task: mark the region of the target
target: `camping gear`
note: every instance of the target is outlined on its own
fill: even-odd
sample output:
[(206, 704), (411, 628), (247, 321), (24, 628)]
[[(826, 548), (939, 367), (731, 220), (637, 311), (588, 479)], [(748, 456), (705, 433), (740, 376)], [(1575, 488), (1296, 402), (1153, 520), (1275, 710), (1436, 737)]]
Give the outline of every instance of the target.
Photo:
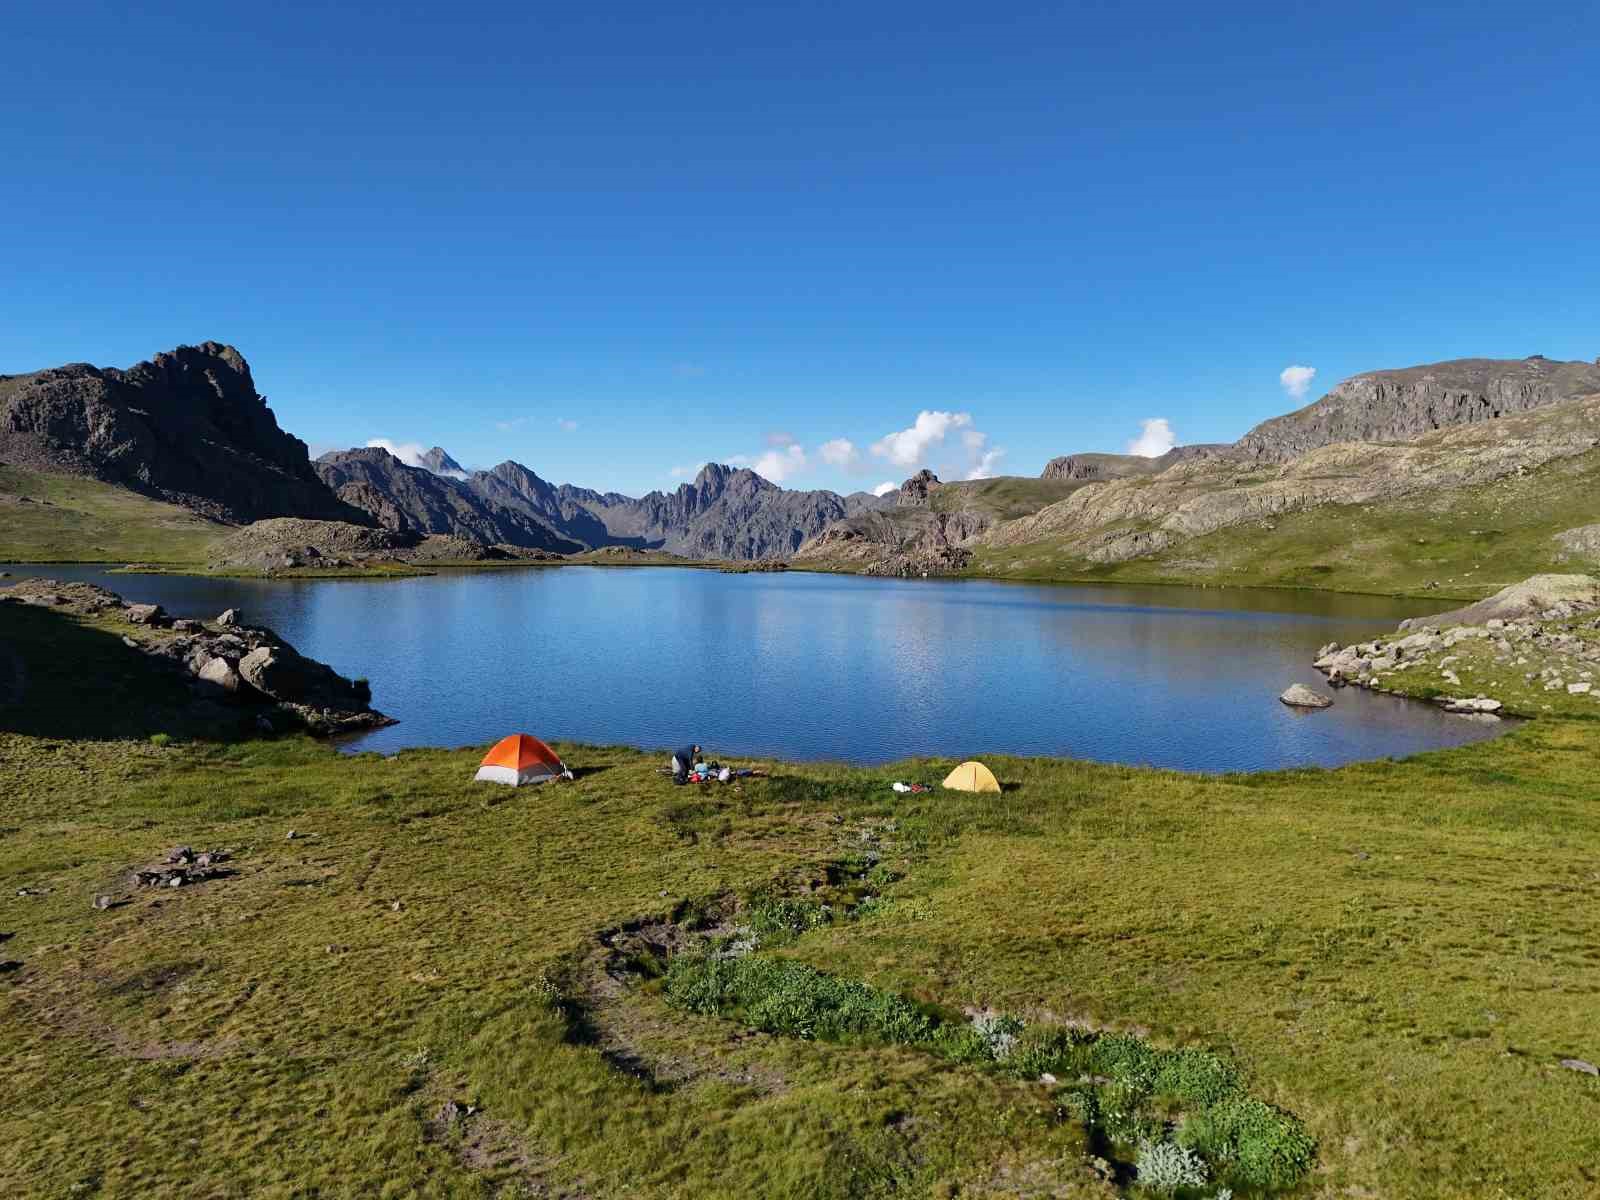
[(919, 783), (906, 784), (900, 781), (895, 781), (890, 785), (895, 792), (904, 794), (908, 793), (915, 794), (925, 793), (932, 790), (929, 786)]
[(572, 774), (554, 752), (541, 740), (526, 734), (512, 734), (496, 743), (484, 758), (474, 780), (495, 782), (515, 786), (543, 783), (556, 778), (573, 778)]
[(971, 792), (987, 792), (998, 793), (1002, 790), (995, 777), (987, 767), (976, 761), (967, 761), (956, 767), (945, 779), (942, 786), (947, 789)]

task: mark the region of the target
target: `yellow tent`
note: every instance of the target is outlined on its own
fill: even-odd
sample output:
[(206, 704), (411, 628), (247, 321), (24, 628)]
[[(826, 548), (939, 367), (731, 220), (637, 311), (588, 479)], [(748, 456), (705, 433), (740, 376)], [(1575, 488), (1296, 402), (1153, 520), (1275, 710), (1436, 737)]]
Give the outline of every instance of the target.
[(967, 761), (956, 767), (943, 781), (943, 788), (972, 792), (989, 792), (998, 793), (1002, 790), (995, 777), (989, 769), (977, 761)]

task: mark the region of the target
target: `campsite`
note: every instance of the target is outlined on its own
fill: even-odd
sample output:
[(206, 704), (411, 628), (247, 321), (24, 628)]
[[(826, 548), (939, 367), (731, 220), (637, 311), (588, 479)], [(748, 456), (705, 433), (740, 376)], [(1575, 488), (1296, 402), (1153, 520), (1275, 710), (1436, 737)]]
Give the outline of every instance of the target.
[[(35, 733), (0, 733), (0, 785), (9, 799), (0, 921), (7, 1071), (0, 1173), (28, 1194), (556, 1196), (1106, 1196), (1139, 1194), (1137, 1170), (1208, 1182), (1188, 1194), (1457, 1196), (1465, 1160), (1484, 1189), (1576, 1199), (1592, 1194), (1594, 956), (1594, 722), (1537, 720), (1489, 743), (1335, 770), (1213, 777), (1071, 761), (987, 756), (977, 764), (916, 759), (869, 768), (720, 757), (751, 775), (676, 786), (657, 753), (518, 737), (469, 749), (347, 754), (303, 734), (220, 743), (190, 736), (174, 708), (163, 736), (131, 738), (139, 713), (106, 723), (127, 686), (159, 698), (154, 678), (99, 675), (103, 638), (126, 618), (38, 613), (21, 657), (40, 689)], [(478, 777), (484, 762), (534, 774), (521, 787)], [(0, 603), (7, 629), (36, 609)]]

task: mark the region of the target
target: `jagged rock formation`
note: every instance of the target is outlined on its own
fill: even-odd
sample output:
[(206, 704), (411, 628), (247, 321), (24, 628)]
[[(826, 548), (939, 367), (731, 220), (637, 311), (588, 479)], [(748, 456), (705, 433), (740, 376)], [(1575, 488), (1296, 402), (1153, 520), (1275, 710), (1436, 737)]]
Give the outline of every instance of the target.
[(927, 507), (932, 494), (943, 486), (937, 475), (925, 468), (902, 482), (896, 494), (895, 504), (900, 507)]
[(317, 460), (314, 467), (325, 484), (343, 501), (366, 512), (377, 525), (388, 530), (465, 538), (487, 545), (504, 544), (563, 553), (584, 549), (583, 544), (558, 532), (530, 511), (508, 507), (479, 493), (469, 481), (462, 481), (405, 464), (382, 448), (364, 448), (330, 453)]
[(257, 393), (246, 359), (231, 346), (208, 342), (175, 349), (126, 370), (71, 364), (26, 375), (0, 376), (0, 462), (31, 470), (88, 476), (183, 506), (217, 520), (237, 523), (275, 515), (362, 522), (362, 515), (337, 501), (311, 467), (304, 443), (280, 429), (264, 397)]
[(929, 576), (959, 573), (971, 563), (970, 541), (991, 524), (984, 514), (966, 511), (937, 512), (911, 507), (897, 507), (891, 510), (864, 512), (832, 524), (797, 551), (792, 560), (798, 564), (849, 567), (868, 575)]
[(467, 480), (468, 486), (487, 501), (523, 513), (560, 532), (562, 536), (591, 549), (614, 544), (629, 545), (643, 544), (612, 536), (605, 523), (585, 501), (589, 497), (602, 498), (570, 487), (556, 487), (517, 462), (506, 461), (488, 471), (475, 472)]
[(696, 558), (759, 560), (786, 557), (830, 524), (863, 508), (863, 501), (827, 491), (787, 491), (750, 470), (708, 463), (691, 482), (670, 493), (653, 492), (636, 500), (571, 490), (570, 496), (583, 502), (605, 525), (611, 538)]
[(1256, 426), (1235, 444), (1235, 452), (1258, 462), (1281, 463), (1320, 447), (1343, 442), (1404, 442), (1436, 430), (1484, 422), (1600, 392), (1600, 363), (1552, 361), (1535, 355), (1525, 360), (1464, 359), (1396, 370), (1370, 372), (1347, 379), (1311, 405)]

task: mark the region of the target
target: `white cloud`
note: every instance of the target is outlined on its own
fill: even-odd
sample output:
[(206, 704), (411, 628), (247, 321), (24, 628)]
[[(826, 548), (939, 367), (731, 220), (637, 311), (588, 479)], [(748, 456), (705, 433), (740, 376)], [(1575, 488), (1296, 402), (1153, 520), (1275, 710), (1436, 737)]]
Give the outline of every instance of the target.
[(898, 490), (899, 485), (891, 481), (885, 481), (871, 489), (871, 494), (877, 497), (882, 497)]
[(576, 432), (579, 427), (579, 422), (573, 419), (563, 418), (557, 418), (556, 423), (557, 427), (564, 432), (571, 433)]
[(1159, 457), (1175, 447), (1176, 439), (1168, 418), (1149, 418), (1141, 421), (1141, 430), (1140, 435), (1127, 443), (1127, 451), (1130, 455), (1153, 458)]
[(1316, 373), (1316, 368), (1302, 365), (1290, 365), (1281, 372), (1279, 378), (1281, 386), (1290, 397), (1297, 399), (1304, 398)]
[(406, 465), (419, 468), (423, 467), (422, 457), (428, 449), (417, 442), (397, 443), (385, 438), (373, 438), (366, 443), (367, 448), (382, 448)]
[(995, 448), (982, 452), (970, 468), (965, 476), (966, 480), (977, 480), (991, 478), (996, 474), (995, 469), (1000, 459), (1004, 457), (1006, 453), (1005, 449)]
[(803, 447), (797, 444), (791, 444), (784, 447), (770, 450), (755, 458), (748, 456), (733, 456), (728, 461), (733, 465), (747, 467), (776, 485), (805, 470), (809, 465), (808, 457)]
[(797, 439), (790, 433), (779, 431), (774, 431), (766, 434), (765, 438), (766, 446), (778, 448), (785, 447), (795, 443)]
[(670, 478), (677, 479), (686, 478), (692, 476), (695, 472), (694, 468), (682, 466), (673, 466), (668, 473)]
[(822, 444), (819, 448), (819, 453), (823, 461), (831, 466), (843, 468), (853, 467), (859, 460), (860, 452), (852, 442), (845, 438), (835, 438)]
[(930, 448), (943, 442), (947, 434), (955, 429), (971, 427), (972, 421), (971, 414), (929, 410), (922, 410), (911, 427), (886, 435), (870, 447), (872, 454), (895, 465), (910, 467), (921, 463)]
[(523, 416), (495, 422), (495, 428), (501, 432), (510, 432), (529, 423), (531, 417)]

